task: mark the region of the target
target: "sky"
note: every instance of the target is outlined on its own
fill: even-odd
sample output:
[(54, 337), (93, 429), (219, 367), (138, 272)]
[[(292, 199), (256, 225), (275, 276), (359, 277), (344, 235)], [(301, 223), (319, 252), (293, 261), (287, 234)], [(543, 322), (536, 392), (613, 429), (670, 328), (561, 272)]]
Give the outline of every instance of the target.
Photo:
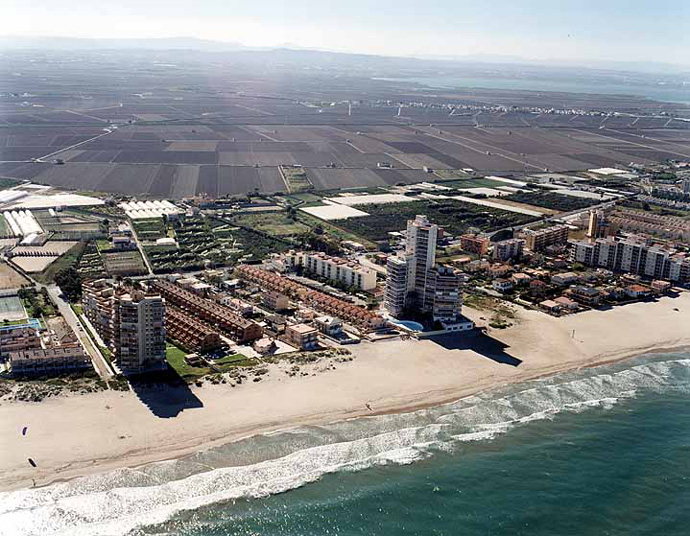
[(684, 65), (690, 62), (690, 0), (338, 0), (238, 0), (0, 0), (0, 36), (122, 37), (126, 38), (191, 37), (241, 43), (248, 46), (292, 46), (338, 51), (387, 55), (430, 57), (477, 55), (502, 55), (544, 60), (659, 61)]

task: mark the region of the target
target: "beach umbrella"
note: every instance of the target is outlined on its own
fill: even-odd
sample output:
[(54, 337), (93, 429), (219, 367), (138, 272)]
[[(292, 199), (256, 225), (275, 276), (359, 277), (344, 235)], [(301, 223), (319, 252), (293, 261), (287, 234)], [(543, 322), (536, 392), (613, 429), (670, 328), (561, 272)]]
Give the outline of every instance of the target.
[(37, 465), (33, 459), (32, 458), (28, 458), (28, 461), (32, 467), (37, 467)]

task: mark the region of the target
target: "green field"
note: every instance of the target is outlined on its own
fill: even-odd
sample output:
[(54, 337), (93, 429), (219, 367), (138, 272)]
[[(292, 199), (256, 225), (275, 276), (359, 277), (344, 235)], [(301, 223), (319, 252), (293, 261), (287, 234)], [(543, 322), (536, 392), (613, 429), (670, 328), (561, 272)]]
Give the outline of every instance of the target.
[(168, 342), (166, 345), (166, 358), (170, 366), (176, 371), (178, 375), (184, 379), (191, 379), (201, 377), (210, 373), (212, 371), (207, 367), (194, 367), (187, 364), (185, 360), (186, 353), (181, 349), (173, 344)]
[(289, 190), (292, 193), (298, 193), (313, 190), (314, 186), (310, 182), (304, 169), (300, 167), (295, 167), (281, 166), (280, 170), (288, 184)]
[(10, 230), (4, 217), (0, 213), (0, 236), (4, 236), (9, 234)]
[(168, 236), (167, 228), (162, 219), (163, 218), (152, 218), (154, 219), (132, 220), (132, 225), (139, 239), (143, 241), (154, 241), (160, 238), (163, 238)]
[(264, 232), (274, 236), (287, 236), (304, 234), (310, 230), (308, 226), (295, 220), (286, 212), (274, 212), (270, 213), (265, 213), (243, 214), (231, 217), (232, 222), (237, 225)]
[(418, 214), (425, 214), (430, 221), (439, 225), (452, 235), (460, 235), (471, 227), (485, 231), (489, 231), (534, 221), (534, 217), (512, 212), (472, 204), (452, 199), (435, 201), (431, 200), (372, 205), (363, 205), (356, 207), (370, 215), (338, 221), (340, 227), (360, 237), (373, 241), (388, 240), (388, 232), (404, 230), (407, 220), (412, 219)]

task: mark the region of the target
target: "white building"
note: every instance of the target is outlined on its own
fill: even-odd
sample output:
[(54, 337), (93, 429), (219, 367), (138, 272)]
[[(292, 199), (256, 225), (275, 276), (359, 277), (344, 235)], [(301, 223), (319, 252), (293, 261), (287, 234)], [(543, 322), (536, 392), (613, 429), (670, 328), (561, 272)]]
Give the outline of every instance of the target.
[(408, 274), (410, 259), (401, 257), (390, 256), (387, 261), (387, 269), (386, 284), (384, 294), (384, 306), (387, 312), (394, 317), (399, 317), (405, 309), (408, 292)]
[(655, 279), (661, 279), (684, 283), (690, 281), (690, 256), (680, 253), (675, 253), (658, 245), (651, 245), (645, 241), (633, 238), (621, 239), (614, 237), (598, 239), (592, 242), (588, 241), (580, 241), (572, 243), (570, 254), (571, 261), (581, 263), (588, 266), (604, 268), (618, 272), (631, 273)]
[(333, 257), (320, 252), (289, 252), (278, 259), (285, 269), (294, 270), (300, 265), (309, 272), (331, 281), (337, 281), (348, 287), (354, 287), (359, 290), (370, 291), (376, 289), (376, 270), (363, 266), (358, 263), (337, 257)]
[(410, 260), (408, 272), (408, 291), (412, 294), (411, 299), (415, 302), (417, 307), (423, 310), (428, 310), (427, 302), (429, 301), (426, 295), (429, 284), (429, 272), (434, 265), (435, 261), (438, 232), (438, 226), (430, 223), (426, 216), (417, 215), (414, 220), (408, 220), (407, 229), (405, 254)]

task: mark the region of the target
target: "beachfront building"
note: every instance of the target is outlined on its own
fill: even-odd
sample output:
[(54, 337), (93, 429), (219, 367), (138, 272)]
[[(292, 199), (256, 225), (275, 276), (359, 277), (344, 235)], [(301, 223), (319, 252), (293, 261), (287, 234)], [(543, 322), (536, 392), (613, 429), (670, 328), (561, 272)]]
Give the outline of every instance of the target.
[(287, 326), (285, 333), (287, 340), (290, 344), (302, 350), (310, 350), (318, 347), (318, 332), (316, 328), (305, 324), (296, 324), (294, 325)]
[(530, 250), (534, 252), (544, 251), (548, 246), (557, 245), (563, 245), (567, 244), (568, 236), (568, 227), (564, 225), (559, 225), (537, 230), (527, 229), (523, 232), (526, 247)]
[(123, 372), (136, 373), (167, 368), (166, 360), (165, 301), (158, 295), (145, 294), (139, 291), (132, 291), (118, 296), (114, 306), (115, 342), (114, 354), (118, 364)]
[(377, 280), (375, 271), (356, 262), (338, 257), (329, 256), (321, 252), (296, 252), (292, 251), (283, 255), (276, 260), (276, 265), (287, 270), (294, 270), (301, 267), (306, 271), (306, 275), (312, 274), (330, 281), (337, 282), (347, 287), (352, 287), (364, 291), (371, 291), (375, 289)]
[(435, 265), (436, 240), (438, 235), (438, 226), (430, 223), (425, 216), (417, 215), (415, 219), (408, 221), (406, 246), (404, 254), (398, 257), (392, 256), (388, 258), (386, 285), (384, 293), (384, 307), (391, 316), (398, 318), (407, 310), (427, 316), (433, 320), (441, 323), (447, 331), (459, 331), (473, 328), (474, 324), (461, 316), (462, 304), (462, 292), (465, 280), (463, 272), (450, 266)]
[(170, 304), (166, 304), (165, 325), (166, 335), (179, 346), (186, 350), (198, 353), (204, 353), (216, 350), (223, 346), (223, 342), (219, 333), (209, 325), (179, 308)]
[(86, 354), (81, 346), (77, 345), (27, 349), (9, 353), (9, 362), (11, 371), (14, 376), (51, 376), (88, 370), (92, 367), (90, 357)]
[(10, 326), (0, 328), (0, 361), (8, 359), (10, 353), (41, 348), (41, 341), (37, 329), (33, 327), (20, 326), (16, 327)]
[(408, 276), (409, 258), (390, 256), (387, 262), (387, 270), (386, 283), (384, 293), (384, 307), (389, 314), (397, 318), (405, 311), (408, 291)]
[(430, 223), (425, 215), (417, 215), (414, 220), (408, 220), (407, 227), (405, 255), (409, 259), (408, 270), (408, 295), (407, 300), (412, 302), (413, 307), (420, 309), (424, 312), (428, 312), (430, 308), (428, 305), (430, 301), (426, 294), (430, 288), (429, 283), (430, 272), (435, 263), (436, 249), (439, 227)]
[(520, 258), (522, 254), (525, 243), (525, 240), (515, 238), (497, 242), (494, 244), (493, 259), (502, 262), (504, 262), (514, 258)]
[(457, 321), (461, 315), (463, 300), (462, 292), (465, 281), (465, 277), (462, 272), (450, 266), (436, 266), (429, 272), (429, 288), (427, 294), (429, 302), (426, 307), (431, 310), (433, 320), (437, 321), (453, 323)]
[(461, 249), (464, 251), (482, 256), (487, 254), (490, 243), (490, 239), (486, 237), (481, 237), (475, 234), (463, 234), (460, 238)]
[(242, 343), (262, 338), (263, 330), (257, 323), (245, 318), (228, 307), (197, 295), (175, 283), (171, 283), (161, 279), (150, 281), (150, 287), (159, 294), (169, 303), (204, 322), (209, 324), (238, 343)]
[[(239, 265), (236, 270), (237, 275), (243, 279), (259, 286), (265, 290), (274, 290), (285, 294), (293, 300), (328, 314), (337, 316), (349, 324), (367, 330), (376, 330), (385, 326), (386, 322), (382, 317), (362, 307), (322, 292), (311, 289), (289, 278), (273, 272), (249, 265)], [(307, 313), (301, 310), (297, 313), (302, 316)], [(313, 318), (313, 311), (310, 312)]]
[(571, 261), (594, 267), (606, 268), (615, 272), (629, 273), (656, 279), (668, 280), (683, 284), (690, 281), (690, 256), (683, 253), (675, 253), (671, 250), (635, 237), (623, 239), (612, 237), (598, 239), (594, 241), (581, 241), (573, 242), (570, 253)]
[(125, 373), (139, 373), (151, 370), (157, 370), (166, 368), (165, 343), (166, 334), (165, 319), (165, 303), (160, 295), (116, 286), (105, 279), (85, 281), (82, 286), (82, 306), (86, 317), (113, 354), (120, 369)]

